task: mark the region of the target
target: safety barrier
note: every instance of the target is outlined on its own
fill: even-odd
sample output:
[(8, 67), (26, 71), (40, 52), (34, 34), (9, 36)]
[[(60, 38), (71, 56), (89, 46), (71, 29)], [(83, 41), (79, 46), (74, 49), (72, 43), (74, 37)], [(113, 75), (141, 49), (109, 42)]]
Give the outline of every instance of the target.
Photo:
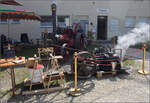
[[(121, 55), (119, 59), (112, 59), (106, 60), (100, 59), (102, 60), (92, 59), (93, 60), (90, 59), (78, 56), (78, 57), (80, 60), (84, 60), (92, 64), (94, 64), (102, 66), (112, 66), (112, 64), (103, 64), (95, 63), (99, 61), (103, 61), (106, 62), (104, 61), (113, 62), (118, 60), (119, 62), (121, 60), (122, 61), (122, 50), (118, 49), (115, 50), (120, 50), (121, 54), (120, 52)], [(146, 57), (146, 46), (144, 43), (144, 46), (135, 53), (133, 53), (135, 54), (131, 56), (133, 57), (139, 54), (143, 51), (144, 51), (143, 54), (143, 59), (142, 70), (143, 74), (145, 74), (143, 73), (147, 74), (146, 70), (144, 73), (145, 57)], [(126, 56), (123, 58), (129, 59), (130, 56)], [(115, 63), (117, 64), (121, 64), (122, 66), (122, 62), (119, 63)]]
[(74, 62), (75, 66), (74, 64), (75, 68), (75, 79), (74, 88), (71, 88), (70, 91), (70, 95), (75, 96), (80, 96), (81, 94), (80, 88), (79, 90), (77, 87), (77, 52), (75, 52), (74, 57)]
[(146, 44), (144, 44), (143, 47), (143, 59), (142, 70), (139, 70), (138, 72), (145, 75), (149, 74), (148, 71), (145, 70), (145, 64), (146, 52)]
[[(112, 64), (100, 64), (95, 62), (102, 61), (106, 61), (113, 62), (119, 60), (120, 60), (120, 58), (118, 59), (105, 60), (101, 60), (93, 59), (93, 60), (86, 58), (78, 56), (77, 57), (78, 59), (86, 61), (92, 64), (104, 66), (112, 66)], [(115, 63), (118, 64), (122, 64), (120, 63)]]
[[(115, 66), (113, 65), (121, 64), (122, 66), (122, 61), (121, 63), (117, 63), (113, 64), (115, 63), (112, 61), (120, 60), (123, 58), (116, 59), (106, 60), (100, 60), (92, 59), (92, 60), (88, 58), (83, 58), (85, 57), (78, 56), (77, 52), (75, 52), (74, 57), (74, 62), (75, 66), (74, 64), (75, 68), (75, 79), (74, 88), (71, 88), (70, 91), (70, 95), (75, 96), (80, 96), (81, 94), (80, 88), (79, 90), (77, 87), (77, 59), (84, 60), (91, 63), (100, 66), (98, 65), (105, 66), (112, 66), (113, 68), (114, 70), (115, 68)], [(144, 70), (145, 64), (146, 50), (146, 46), (145, 43), (143, 47), (141, 47), (143, 48), (137, 51), (139, 52), (135, 53), (136, 55), (140, 53), (141, 53), (142, 49), (143, 51), (143, 59), (142, 72), (140, 69), (138, 72), (145, 75), (149, 73), (148, 72)], [(103, 64), (95, 63), (98, 61), (111, 61), (113, 62), (110, 64)]]
[[(122, 61), (123, 57), (122, 56), (122, 50), (120, 49), (115, 49), (112, 51), (116, 52), (114, 51), (120, 50), (120, 58), (118, 59), (103, 60), (105, 59), (98, 60), (96, 59), (91, 60), (91, 59), (78, 56), (76, 57), (79, 59), (84, 60), (93, 64), (104, 66), (112, 66), (112, 64), (100, 64), (95, 62), (101, 61), (105, 61), (103, 62), (107, 61), (111, 62), (119, 60), (118, 61), (122, 60), (120, 61)], [(145, 58), (146, 54), (145, 56), (146, 52), (146, 46), (144, 43), (144, 45), (141, 49), (137, 49), (137, 52), (133, 52), (135, 53), (132, 55), (124, 56), (124, 59), (130, 59), (132, 57), (133, 59), (133, 57), (138, 59), (139, 58), (135, 56), (139, 55), (143, 50), (143, 57), (142, 72), (144, 74), (148, 74), (148, 72), (144, 70), (145, 64)], [(77, 49), (66, 47), (64, 47), (65, 49), (72, 50), (80, 52), (84, 50), (82, 50)], [(54, 44), (50, 44), (53, 46), (61, 48), (61, 46)], [(115, 63), (118, 64), (122, 64), (120, 65), (124, 64), (122, 62), (120, 63)]]

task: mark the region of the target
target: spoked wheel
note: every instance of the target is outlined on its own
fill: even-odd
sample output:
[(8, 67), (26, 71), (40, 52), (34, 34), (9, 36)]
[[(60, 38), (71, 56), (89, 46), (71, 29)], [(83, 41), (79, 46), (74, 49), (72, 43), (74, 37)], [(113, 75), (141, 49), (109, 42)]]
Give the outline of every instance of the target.
[[(81, 52), (79, 52), (78, 55), (80, 58), (78, 58), (77, 69), (77, 74), (79, 79), (86, 79), (91, 77), (95, 72), (95, 70), (96, 66), (90, 62), (91, 59), (92, 61), (93, 57), (89, 52), (83, 51)], [(75, 70), (74, 69), (74, 61), (72, 61), (71, 66), (71, 70), (73, 74)], [(89, 60), (89, 61), (83, 60), (83, 58), (88, 58)]]
[(85, 49), (84, 38), (82, 34), (80, 33), (78, 33), (75, 39), (75, 48), (77, 49), (84, 50)]
[(65, 62), (69, 60), (70, 56), (70, 53), (68, 49), (66, 48), (69, 47), (67, 43), (64, 43), (61, 48), (61, 56), (62, 54)]

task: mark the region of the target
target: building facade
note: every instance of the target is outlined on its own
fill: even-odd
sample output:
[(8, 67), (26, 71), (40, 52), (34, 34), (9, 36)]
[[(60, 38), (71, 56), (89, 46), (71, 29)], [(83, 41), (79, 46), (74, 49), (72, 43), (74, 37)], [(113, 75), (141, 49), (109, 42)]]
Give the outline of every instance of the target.
[[(115, 36), (125, 35), (128, 31), (134, 28), (137, 23), (144, 22), (150, 24), (150, 0), (55, 0), (55, 1), (57, 5), (57, 26), (63, 27), (70, 26), (75, 22), (80, 22), (84, 30), (83, 30), (86, 35), (91, 30), (94, 34), (94, 39), (97, 40), (106, 40), (110, 39)], [(47, 29), (51, 32), (52, 32), (52, 28), (51, 5), (54, 0), (16, 0), (20, 3), (24, 5), (24, 7), (12, 7), (4, 5), (0, 5), (0, 9), (14, 9), (31, 10), (35, 12), (40, 16), (41, 16), (41, 22), (33, 21), (29, 21), (23, 20), (19, 21), (15, 20), (10, 20), (9, 25), (9, 30), (10, 34), (9, 36), (13, 39), (19, 40), (22, 33), (27, 33), (29, 37), (29, 39), (36, 39), (40, 38), (41, 34), (41, 32)], [(1, 19), (0, 24), (0, 35), (3, 34), (8, 35), (8, 22)]]

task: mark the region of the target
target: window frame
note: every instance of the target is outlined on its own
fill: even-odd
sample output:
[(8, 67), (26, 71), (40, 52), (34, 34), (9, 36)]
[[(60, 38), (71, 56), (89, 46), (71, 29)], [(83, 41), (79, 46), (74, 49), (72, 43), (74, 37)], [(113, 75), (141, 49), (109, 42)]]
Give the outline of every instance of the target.
[[(60, 27), (64, 28), (68, 27), (67, 26), (65, 19), (65, 18), (69, 18), (69, 27), (70, 25), (70, 16), (68, 15), (59, 15), (55, 17), (57, 18), (56, 19), (57, 23), (56, 21), (57, 24), (56, 25)], [(44, 19), (42, 23), (42, 20), (40, 23), (40, 28), (52, 28), (53, 27), (52, 16), (50, 15), (41, 15), (41, 20), (42, 18), (43, 16), (43, 18), (46, 17), (44, 18), (48, 17), (46, 18), (51, 17), (51, 18), (49, 21), (48, 19), (46, 23), (46, 20), (45, 21), (46, 24), (47, 22), (47, 25), (44, 26)], [(60, 16), (61, 17), (65, 17), (63, 19), (64, 19), (62, 23), (62, 21), (63, 20), (59, 21)], [(49, 23), (51, 24), (49, 26), (48, 22)], [(43, 24), (43, 25), (42, 26), (42, 24)], [(62, 25), (63, 25), (64, 26), (62, 26)], [(61, 26), (60, 26), (60, 25), (61, 25)]]

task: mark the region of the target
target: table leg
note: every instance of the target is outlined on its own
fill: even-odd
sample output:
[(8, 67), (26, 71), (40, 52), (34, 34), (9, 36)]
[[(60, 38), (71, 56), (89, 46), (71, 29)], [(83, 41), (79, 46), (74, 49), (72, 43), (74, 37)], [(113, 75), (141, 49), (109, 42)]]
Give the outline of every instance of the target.
[(16, 87), (15, 78), (14, 67), (12, 67), (10, 68), (11, 72), (11, 77), (12, 87), (13, 97), (15, 94), (15, 85)]

